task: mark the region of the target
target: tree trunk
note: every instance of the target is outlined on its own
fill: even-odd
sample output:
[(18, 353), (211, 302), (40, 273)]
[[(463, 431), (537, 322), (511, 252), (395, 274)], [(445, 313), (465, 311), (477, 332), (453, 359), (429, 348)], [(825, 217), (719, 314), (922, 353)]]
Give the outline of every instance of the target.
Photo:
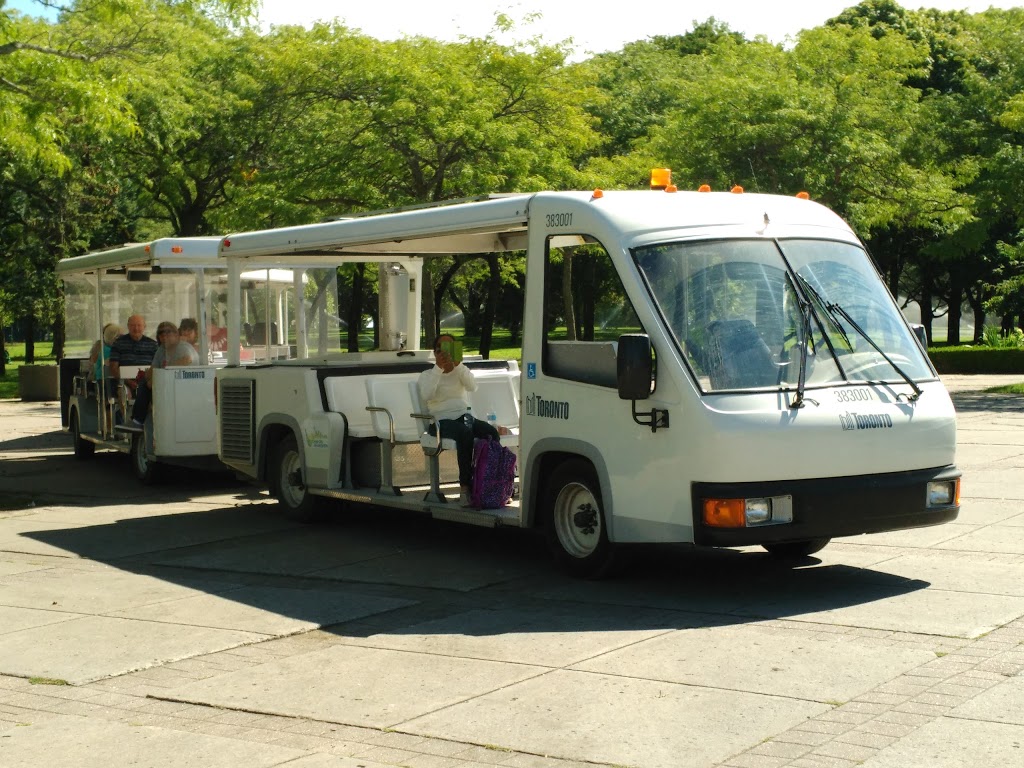
[(928, 346), (932, 345), (933, 341), (932, 320), (933, 322), (932, 305), (932, 288), (930, 276), (922, 274), (921, 285), (921, 290), (919, 302), (921, 310), (921, 322), (924, 327)]
[(359, 352), (359, 336), (361, 329), (361, 322), (364, 285), (363, 265), (357, 265), (357, 269), (353, 272), (351, 291), (351, 300), (346, 314), (347, 328), (347, 351), (352, 352)]
[(573, 255), (571, 249), (565, 249), (563, 253), (562, 289), (566, 330), (566, 339), (573, 342), (577, 339), (572, 275), (573, 267)]
[(34, 315), (28, 315), (24, 317), (25, 349), (25, 364), (30, 365), (35, 363), (34, 356), (35, 338), (34, 340), (36, 320)]
[[(429, 259), (424, 259), (421, 281), (422, 326), (424, 338), (422, 345), (417, 342), (417, 348), (425, 348), (432, 344), (439, 332), (438, 328), (437, 315), (435, 308), (435, 297), (433, 285), (431, 268)], [(410, 340), (411, 345), (414, 340)]]
[(951, 345), (960, 345), (960, 328), (962, 315), (963, 293), (963, 287), (961, 279), (955, 275), (951, 275), (948, 317), (947, 318), (947, 343)]
[(53, 341), (51, 353), (55, 360), (59, 361), (64, 357), (65, 334), (65, 325), (63, 312), (59, 312), (56, 317), (52, 326), (53, 336)]
[(4, 326), (1, 318), (0, 321), (0, 375), (6, 375), (6, 358), (5, 337)]
[(493, 333), (494, 319), (501, 289), (500, 264), (496, 253), (487, 254), (486, 259), (489, 265), (490, 275), (488, 286), (488, 291), (481, 326), (479, 349), (481, 356), (485, 359), (489, 359)]

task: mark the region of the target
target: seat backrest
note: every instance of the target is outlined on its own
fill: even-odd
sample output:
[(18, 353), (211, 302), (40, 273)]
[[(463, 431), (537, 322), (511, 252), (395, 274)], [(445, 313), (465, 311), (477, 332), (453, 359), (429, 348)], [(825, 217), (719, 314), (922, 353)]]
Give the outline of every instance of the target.
[(774, 364), (767, 345), (751, 322), (745, 319), (731, 319), (712, 322), (708, 327), (708, 347), (707, 351), (711, 384), (716, 389), (727, 389), (772, 386), (778, 383), (778, 369)]
[(513, 379), (508, 371), (479, 373), (475, 376), (477, 387), (476, 391), (469, 393), (473, 416), (477, 419), (486, 419), (488, 412), (493, 410), (497, 417), (497, 424), (509, 428), (518, 427), (520, 418), (518, 396), (513, 384)]
[(358, 376), (337, 376), (327, 378), (324, 382), (325, 393), (329, 410), (345, 415), (348, 425), (348, 436), (357, 438), (372, 437), (376, 435), (369, 413), (366, 409), (368, 404), (367, 392), (364, 377)]
[[(417, 410), (418, 403), (414, 401), (409, 384), (415, 385), (419, 376), (406, 374), (366, 376), (365, 385), (369, 406), (386, 408), (394, 421), (395, 443), (418, 442), (422, 430), (411, 414)], [(371, 412), (371, 421), (376, 435), (385, 440), (390, 440), (389, 421), (385, 413)]]

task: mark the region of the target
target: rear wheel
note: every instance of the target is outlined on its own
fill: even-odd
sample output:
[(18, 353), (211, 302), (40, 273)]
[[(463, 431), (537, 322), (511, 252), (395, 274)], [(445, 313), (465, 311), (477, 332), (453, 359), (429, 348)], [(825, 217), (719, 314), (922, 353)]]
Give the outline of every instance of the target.
[(130, 459), (133, 472), (138, 479), (144, 484), (149, 485), (158, 482), (160, 468), (158, 463), (150, 459), (146, 452), (145, 432), (133, 433), (130, 449)]
[(75, 458), (82, 461), (89, 459), (94, 455), (95, 449), (95, 444), (83, 438), (81, 435), (79, 415), (77, 410), (72, 412), (70, 419), (70, 431), (72, 435), (74, 452)]
[(558, 465), (547, 483), (545, 497), (544, 529), (548, 544), (560, 566), (572, 575), (589, 578), (599, 578), (609, 573), (615, 560), (616, 548), (608, 539), (599, 483), (591, 465), (583, 460), (573, 459)]
[(815, 538), (795, 541), (766, 544), (762, 545), (765, 550), (775, 557), (786, 559), (796, 559), (809, 556), (821, 550), (830, 542), (830, 538)]
[(309, 494), (303, 475), (302, 457), (299, 451), (294, 435), (288, 435), (277, 444), (272, 459), (272, 467), (271, 488), (286, 516), (299, 522), (307, 523), (316, 521), (322, 517), (324, 505), (324, 498)]

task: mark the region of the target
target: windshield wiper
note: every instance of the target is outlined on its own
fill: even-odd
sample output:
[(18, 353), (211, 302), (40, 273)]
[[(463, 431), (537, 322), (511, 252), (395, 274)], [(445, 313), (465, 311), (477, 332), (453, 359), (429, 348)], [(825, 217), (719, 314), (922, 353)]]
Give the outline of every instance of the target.
[(891, 367), (914, 391), (914, 395), (906, 396), (901, 393), (898, 397), (907, 397), (909, 402), (915, 401), (924, 393), (912, 378), (908, 375), (891, 359), (842, 306), (834, 302), (827, 302), (803, 276), (796, 274), (803, 288), (818, 301), (821, 306), (826, 310), (848, 346), (852, 346), (838, 318), (845, 320)]
[(796, 395), (790, 403), (789, 408), (800, 408), (804, 406), (805, 397), (806, 371), (808, 349), (811, 333), (811, 308), (809, 302), (801, 298), (792, 281), (792, 276), (787, 271), (786, 275), (797, 298), (798, 306), (801, 318), (801, 333), (800, 344), (801, 348)]

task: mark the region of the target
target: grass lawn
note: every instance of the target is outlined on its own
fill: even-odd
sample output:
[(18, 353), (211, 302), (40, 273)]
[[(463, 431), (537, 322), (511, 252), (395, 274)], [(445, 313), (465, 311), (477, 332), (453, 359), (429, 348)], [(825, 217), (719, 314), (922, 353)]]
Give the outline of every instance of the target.
[(1012, 384), (990, 388), (984, 391), (991, 393), (1013, 394), (1020, 395), (1024, 395), (1024, 383)]
[[(12, 358), (5, 366), (5, 374), (0, 377), (0, 399), (16, 399), (20, 397), (18, 389), (18, 368), (25, 364), (25, 343), (16, 343), (7, 342), (5, 348)], [(49, 341), (36, 342), (35, 364), (45, 365), (57, 363), (51, 353), (53, 344)]]

